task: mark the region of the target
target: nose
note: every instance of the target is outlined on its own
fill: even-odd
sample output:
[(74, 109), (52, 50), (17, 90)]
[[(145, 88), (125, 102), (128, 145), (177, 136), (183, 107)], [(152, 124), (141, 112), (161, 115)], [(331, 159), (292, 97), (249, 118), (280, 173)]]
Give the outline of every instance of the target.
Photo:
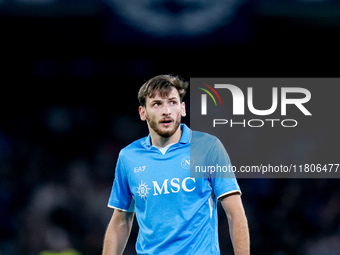
[(165, 116), (170, 115), (171, 115), (171, 112), (169, 107), (168, 106), (164, 106), (163, 109), (163, 115), (167, 115)]

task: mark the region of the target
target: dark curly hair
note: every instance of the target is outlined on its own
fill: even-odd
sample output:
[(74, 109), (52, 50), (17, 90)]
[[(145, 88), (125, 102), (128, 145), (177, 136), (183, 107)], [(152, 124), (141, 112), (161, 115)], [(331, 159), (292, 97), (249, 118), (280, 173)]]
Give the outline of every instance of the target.
[(188, 86), (188, 82), (186, 82), (179, 77), (178, 76), (166, 75), (159, 75), (150, 79), (146, 82), (143, 84), (138, 93), (138, 98), (140, 106), (146, 107), (146, 99), (147, 97), (151, 98), (155, 97), (158, 92), (162, 98), (166, 97), (170, 92), (172, 89), (172, 87), (175, 87), (178, 91), (181, 102), (183, 98), (186, 93), (186, 90)]

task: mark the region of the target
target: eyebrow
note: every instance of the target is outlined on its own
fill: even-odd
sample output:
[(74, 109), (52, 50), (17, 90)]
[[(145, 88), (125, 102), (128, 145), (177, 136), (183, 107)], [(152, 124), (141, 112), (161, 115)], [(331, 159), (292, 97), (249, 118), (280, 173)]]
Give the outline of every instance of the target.
[(158, 99), (152, 99), (148, 102), (153, 103), (158, 102), (162, 102), (162, 100)]
[(150, 103), (161, 102), (165, 100), (170, 100), (168, 101), (174, 100), (178, 100), (178, 98), (176, 97), (170, 97), (172, 98), (162, 99), (152, 99), (151, 98)]
[(168, 98), (168, 100), (178, 100), (178, 98), (176, 97), (170, 97), (172, 98)]

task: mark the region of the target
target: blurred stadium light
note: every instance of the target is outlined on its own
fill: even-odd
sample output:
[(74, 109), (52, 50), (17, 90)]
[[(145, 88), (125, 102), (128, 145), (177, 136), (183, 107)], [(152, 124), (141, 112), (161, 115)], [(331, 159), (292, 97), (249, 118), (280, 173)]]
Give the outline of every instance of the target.
[(108, 28), (107, 32), (108, 40), (116, 44), (133, 45), (147, 45), (167, 47), (188, 47), (198, 47), (206, 45), (234, 45), (240, 43), (248, 42), (251, 37), (250, 23), (253, 15), (252, 0), (234, 0), (230, 1), (214, 0), (209, 1), (201, 0), (197, 1), (185, 0), (153, 0), (145, 1), (129, 0), (125, 1), (113, 0), (103, 0), (107, 4), (110, 10), (108, 14)]
[(202, 34), (222, 26), (231, 22), (238, 13), (240, 8), (245, 4), (251, 2), (255, 8), (255, 15), (263, 16), (298, 17), (309, 17), (314, 19), (318, 19), (328, 17), (331, 21), (339, 17), (340, 9), (340, 2), (336, 0), (231, 0), (226, 1), (222, 0), (161, 0), (89, 0), (0, 0), (0, 14), (4, 13), (18, 15), (29, 15), (31, 10), (32, 14), (42, 16), (62, 16), (66, 14), (73, 15), (83, 14), (81, 15), (89, 15), (98, 14), (98, 10), (106, 4), (112, 8), (114, 13), (121, 17), (125, 22), (134, 27), (142, 30), (148, 33), (163, 35), (188, 33), (192, 35)]
[(68, 17), (72, 18), (83, 17), (94, 17), (104, 23), (105, 39), (112, 44), (127, 46), (131, 45), (184, 46), (188, 45), (198, 47), (206, 45), (236, 45), (250, 42), (256, 32), (256, 20), (262, 19), (278, 21), (291, 26), (318, 27), (340, 27), (340, 2), (333, 0), (256, 0), (195, 0), (104, 0), (0, 0), (0, 16), (21, 17)]
[(253, 9), (247, 7), (248, 2), (253, 4), (254, 0), (212, 0), (208, 1), (204, 0), (145, 0), (141, 1), (137, 0), (128, 0), (124, 1), (118, 0), (0, 0), (0, 15), (4, 15), (24, 17), (95, 17), (103, 20), (106, 24), (107, 39), (112, 43), (119, 44), (139, 45), (143, 43), (147, 45), (158, 43), (157, 39), (172, 39), (181, 44), (189, 40), (194, 43), (200, 45), (206, 41), (214, 42), (230, 43), (244, 41), (248, 40), (249, 30), (249, 16)]
[(151, 0), (147, 1), (133, 0), (119, 1), (121, 0), (104, 0), (113, 7), (115, 13), (117, 13), (125, 22), (139, 30), (158, 36), (179, 35), (199, 35), (206, 34), (217, 28), (230, 23), (236, 14), (239, 6), (243, 4), (246, 0), (233, 0), (229, 1), (221, 0), (212, 0), (208, 1), (204, 0)]

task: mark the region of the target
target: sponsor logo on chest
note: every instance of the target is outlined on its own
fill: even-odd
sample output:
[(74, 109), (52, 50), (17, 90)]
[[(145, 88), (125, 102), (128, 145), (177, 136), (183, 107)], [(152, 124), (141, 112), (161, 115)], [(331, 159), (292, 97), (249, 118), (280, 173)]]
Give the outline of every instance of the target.
[(148, 195), (157, 196), (162, 195), (166, 195), (172, 193), (177, 193), (181, 191), (184, 192), (193, 192), (196, 188), (195, 184), (196, 182), (195, 178), (189, 177), (187, 177), (183, 179), (178, 178), (166, 179), (162, 182), (152, 181), (151, 187), (145, 182), (141, 181), (137, 188), (137, 193), (141, 198), (145, 200), (145, 199)]

